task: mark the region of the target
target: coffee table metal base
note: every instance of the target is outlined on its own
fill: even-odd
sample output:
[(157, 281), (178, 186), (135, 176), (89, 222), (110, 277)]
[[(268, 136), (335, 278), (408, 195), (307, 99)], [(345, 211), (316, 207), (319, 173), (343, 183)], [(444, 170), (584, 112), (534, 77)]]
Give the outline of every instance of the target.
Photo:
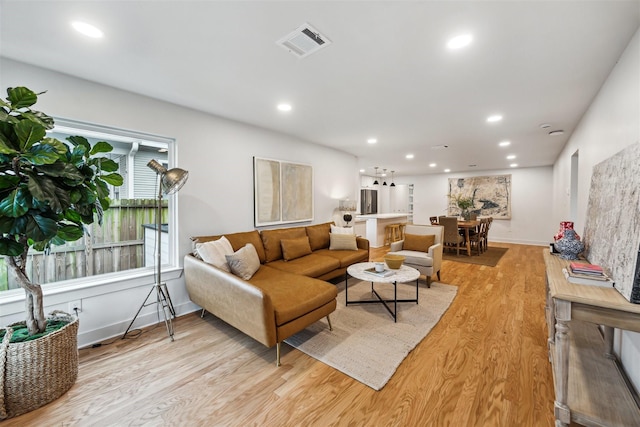
[[(377, 282), (371, 279), (371, 292), (377, 299), (365, 300), (348, 300), (348, 279), (350, 275), (347, 271), (345, 274), (345, 306), (359, 304), (382, 304), (391, 315), (396, 323), (397, 321), (397, 303), (410, 302), (415, 302), (417, 305), (419, 301), (419, 296), (418, 279), (416, 279), (416, 295), (415, 299), (397, 299), (397, 285), (398, 281), (394, 280), (393, 281), (389, 280), (382, 282)], [(393, 285), (394, 291), (394, 299), (383, 299), (374, 288), (374, 283), (388, 283)], [(351, 276), (359, 279), (369, 281), (371, 278), (364, 279), (362, 277)], [(393, 303), (393, 311), (390, 306), (389, 303)], [(405, 281), (400, 283), (406, 283)]]

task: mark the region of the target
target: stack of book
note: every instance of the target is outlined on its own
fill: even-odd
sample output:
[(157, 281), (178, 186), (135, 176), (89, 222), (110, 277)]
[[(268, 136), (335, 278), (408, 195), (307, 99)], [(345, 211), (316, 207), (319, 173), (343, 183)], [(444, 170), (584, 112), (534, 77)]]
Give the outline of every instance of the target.
[(605, 273), (602, 267), (598, 265), (578, 262), (571, 262), (568, 268), (564, 268), (563, 271), (567, 280), (572, 283), (610, 287), (614, 286), (614, 282)]

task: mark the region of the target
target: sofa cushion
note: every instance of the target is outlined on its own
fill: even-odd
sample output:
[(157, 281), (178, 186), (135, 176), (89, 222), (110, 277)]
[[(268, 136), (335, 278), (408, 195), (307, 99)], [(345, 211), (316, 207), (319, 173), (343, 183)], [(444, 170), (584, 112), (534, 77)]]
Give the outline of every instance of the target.
[(306, 232), (309, 239), (310, 244), (312, 251), (328, 248), (330, 243), (330, 238), (329, 236), (331, 223), (323, 223), (325, 224), (320, 224), (306, 227)]
[(220, 239), (203, 243), (196, 243), (196, 253), (203, 261), (227, 272), (231, 272), (225, 256), (233, 254), (234, 252), (233, 248), (228, 240), (223, 235)]
[(277, 229), (267, 230), (263, 230), (260, 234), (265, 252), (265, 262), (270, 262), (281, 259), (283, 258), (281, 244), (281, 239), (293, 239), (307, 236), (306, 231), (304, 227), (296, 227), (292, 228)]
[(261, 266), (259, 258), (255, 248), (251, 243), (247, 243), (245, 246), (234, 253), (230, 255), (225, 256), (230, 269), (233, 274), (245, 280), (249, 280), (260, 267)]
[(427, 252), (419, 251), (403, 250), (398, 251), (390, 252), (387, 254), (401, 255), (405, 257), (404, 264), (410, 264), (422, 266), (429, 267), (433, 266), (433, 259), (429, 256)]
[[(261, 268), (250, 281), (253, 285), (262, 289), (270, 298), (275, 311), (276, 323), (279, 326), (303, 316), (335, 299), (338, 295), (336, 286), (320, 280), (275, 270), (267, 266)], [(283, 263), (283, 261), (275, 261)]]
[(229, 241), (233, 247), (234, 251), (236, 251), (243, 247), (248, 243), (251, 243), (255, 248), (261, 263), (265, 262), (265, 254), (260, 234), (257, 230), (252, 231), (235, 233), (229, 234), (225, 234), (225, 236)]
[(355, 251), (351, 250), (335, 250), (323, 249), (314, 252), (314, 254), (325, 256), (337, 259), (340, 263), (340, 268), (345, 268), (353, 264), (360, 262), (367, 262), (369, 255), (368, 251), (364, 249), (359, 249)]
[(402, 246), (403, 250), (417, 251), (428, 252), (429, 248), (435, 244), (435, 235), (423, 235), (405, 234), (404, 238), (404, 242)]
[(312, 254), (289, 261), (279, 260), (268, 263), (267, 265), (275, 269), (305, 276), (312, 277), (318, 277), (334, 270), (340, 268), (340, 261), (334, 258), (323, 256), (312, 253)]
[(330, 250), (352, 250), (354, 251), (358, 249), (356, 241), (356, 236), (353, 234), (337, 234), (332, 232), (330, 235)]
[(284, 260), (287, 261), (293, 260), (312, 253), (311, 247), (309, 242), (309, 238), (305, 236), (306, 237), (302, 237), (294, 239), (282, 239), (281, 242), (283, 257)]

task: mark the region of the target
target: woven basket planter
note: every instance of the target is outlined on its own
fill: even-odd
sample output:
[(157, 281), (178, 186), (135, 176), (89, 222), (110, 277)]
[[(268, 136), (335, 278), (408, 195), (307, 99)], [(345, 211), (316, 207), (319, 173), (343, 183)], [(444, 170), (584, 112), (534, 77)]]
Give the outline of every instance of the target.
[(36, 340), (18, 343), (8, 343), (12, 331), (6, 334), (0, 348), (0, 421), (7, 418), (11, 418), (36, 409), (58, 398), (71, 388), (77, 379), (78, 369), (78, 355), (77, 342), (78, 318), (54, 332)]

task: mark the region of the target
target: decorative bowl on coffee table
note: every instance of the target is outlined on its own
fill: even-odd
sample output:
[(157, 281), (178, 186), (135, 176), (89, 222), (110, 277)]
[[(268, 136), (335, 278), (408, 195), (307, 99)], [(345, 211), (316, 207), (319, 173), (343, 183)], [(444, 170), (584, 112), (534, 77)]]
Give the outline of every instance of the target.
[(402, 265), (405, 259), (405, 257), (401, 255), (398, 255), (388, 254), (384, 256), (384, 259), (386, 263), (389, 268), (395, 270), (399, 269)]

